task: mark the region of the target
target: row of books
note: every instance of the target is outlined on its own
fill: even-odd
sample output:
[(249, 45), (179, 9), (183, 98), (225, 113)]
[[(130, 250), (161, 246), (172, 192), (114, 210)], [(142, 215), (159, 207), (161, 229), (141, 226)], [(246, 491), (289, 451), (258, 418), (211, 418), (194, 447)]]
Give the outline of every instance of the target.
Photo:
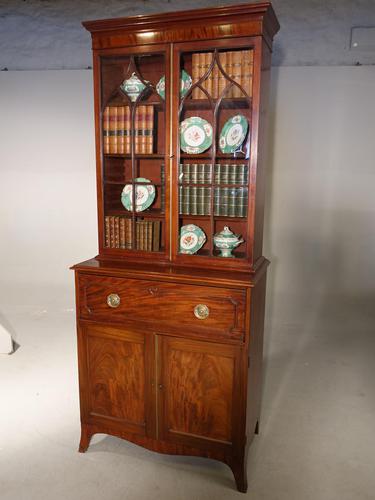
[[(214, 164), (214, 184), (248, 184), (248, 166), (245, 164)], [(212, 179), (212, 164), (185, 164), (179, 164), (179, 183), (204, 184), (210, 184)]]
[[(221, 187), (214, 189), (213, 211), (215, 216), (241, 217), (245, 217), (247, 213), (248, 195), (248, 189), (243, 187), (235, 188), (227, 188)], [(179, 213), (182, 215), (211, 215), (211, 195), (212, 191), (210, 187), (179, 186)]]
[[(235, 51), (220, 52), (219, 57), (220, 63), (225, 73), (242, 87), (250, 98), (252, 94), (252, 80), (253, 54), (253, 50), (239, 50)], [(213, 98), (218, 98), (230, 82), (223, 74), (220, 70), (216, 62), (206, 80), (200, 84)], [(194, 84), (207, 72), (211, 64), (213, 56), (213, 52), (205, 52), (203, 53), (194, 53), (192, 56), (192, 80)], [(243, 93), (237, 86), (233, 86), (229, 92), (224, 97), (242, 97)], [(203, 99), (207, 97), (201, 89), (195, 88), (192, 93), (192, 99)]]
[(103, 146), (104, 154), (130, 154), (132, 137), (134, 134), (135, 140), (135, 154), (151, 154), (153, 150), (154, 120), (154, 106), (141, 105), (136, 108), (134, 119), (134, 128), (132, 128), (131, 109), (129, 106), (108, 106), (104, 109), (103, 116)]
[[(133, 249), (133, 242), (132, 219), (126, 217), (116, 216), (105, 216), (105, 246), (109, 248)], [(159, 221), (141, 220), (143, 221), (136, 221), (135, 248), (139, 250), (152, 251), (156, 252), (160, 250), (160, 236), (161, 222)]]

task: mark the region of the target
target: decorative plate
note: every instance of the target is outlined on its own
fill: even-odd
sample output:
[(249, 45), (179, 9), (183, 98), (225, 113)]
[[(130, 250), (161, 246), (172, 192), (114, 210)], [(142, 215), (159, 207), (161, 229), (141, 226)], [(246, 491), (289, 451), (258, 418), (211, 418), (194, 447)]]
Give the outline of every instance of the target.
[[(190, 75), (184, 70), (183, 69), (181, 73), (180, 86), (180, 97), (184, 97), (190, 88), (192, 84), (192, 79)], [(164, 99), (165, 99), (165, 76), (162, 76), (157, 85), (156, 84), (156, 89), (159, 95)]]
[(213, 136), (212, 126), (205, 120), (199, 117), (190, 117), (180, 123), (180, 135), (181, 149), (188, 154), (198, 154), (203, 152), (211, 146), (212, 142), (212, 134)]
[(222, 129), (220, 135), (219, 143), (220, 149), (224, 153), (233, 153), (241, 150), (241, 148), (246, 136), (248, 128), (248, 123), (246, 118), (242, 115), (237, 115), (227, 120)]
[(189, 224), (182, 227), (180, 231), (180, 253), (185, 254), (195, 254), (203, 246), (206, 241), (206, 235), (200, 227), (193, 224)]
[[(143, 91), (146, 86), (144, 84), (138, 77), (135, 72), (133, 72), (130, 78), (126, 80), (124, 80), (122, 84), (120, 86), (121, 90), (127, 94), (132, 102), (135, 102), (140, 93)], [(146, 83), (150, 83), (147, 80)]]
[[(151, 206), (155, 198), (155, 187), (149, 180), (145, 178), (140, 177), (135, 179), (135, 182), (149, 183), (149, 185), (141, 184), (143, 185), (137, 184), (136, 187), (136, 212), (140, 212), (145, 210)], [(121, 201), (123, 205), (126, 209), (130, 211), (132, 210), (133, 190), (133, 184), (127, 184), (123, 189), (121, 196)]]

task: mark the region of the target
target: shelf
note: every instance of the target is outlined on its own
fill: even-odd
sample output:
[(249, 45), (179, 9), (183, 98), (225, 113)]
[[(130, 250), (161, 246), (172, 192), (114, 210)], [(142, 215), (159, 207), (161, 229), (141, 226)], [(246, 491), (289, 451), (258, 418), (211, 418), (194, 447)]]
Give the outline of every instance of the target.
[[(250, 108), (252, 103), (251, 102), (251, 98), (247, 99), (243, 97), (237, 98), (223, 98), (220, 105), (226, 109), (235, 109)], [(211, 104), (207, 98), (205, 99), (193, 99), (185, 100), (183, 104), (183, 109), (212, 109)], [(219, 99), (214, 98), (216, 99), (212, 99), (214, 106)]]
[[(136, 217), (151, 218), (157, 219), (164, 220), (165, 216), (165, 213), (163, 213), (159, 210), (147, 211), (146, 209), (145, 211), (139, 212), (135, 212)], [(132, 217), (133, 212), (129, 211), (121, 210), (109, 210), (105, 211), (105, 216), (122, 216), (131, 219)]]
[[(106, 184), (113, 185), (120, 185), (124, 186), (127, 184), (132, 184), (132, 180), (118, 181), (104, 180), (105, 185)], [(144, 182), (134, 181), (134, 184), (139, 185), (144, 185), (146, 186), (151, 184), (152, 185), (155, 187), (162, 187), (163, 185), (159, 183), (148, 183)]]
[[(199, 154), (194, 154), (180, 153), (180, 159), (188, 159), (192, 160), (201, 159), (212, 159), (212, 155), (208, 152), (203, 153)], [(215, 162), (216, 164), (218, 160), (222, 160), (226, 159), (231, 160), (240, 160), (242, 161), (247, 160), (249, 159), (245, 157), (245, 153), (240, 156), (236, 155), (236, 156), (228, 154), (216, 154), (216, 158)]]
[[(238, 221), (240, 222), (246, 220), (246, 216), (234, 216), (236, 217), (230, 216), (218, 215), (214, 215), (214, 220), (224, 220), (230, 222), (234, 222)], [(179, 214), (179, 218), (182, 219), (206, 220), (210, 220), (211, 215), (203, 215), (183, 214)]]
[[(134, 155), (135, 159), (165, 159), (165, 154), (136, 154)], [(129, 154), (123, 154), (105, 153), (107, 154), (103, 154), (104, 158), (118, 158), (131, 159), (133, 155)]]

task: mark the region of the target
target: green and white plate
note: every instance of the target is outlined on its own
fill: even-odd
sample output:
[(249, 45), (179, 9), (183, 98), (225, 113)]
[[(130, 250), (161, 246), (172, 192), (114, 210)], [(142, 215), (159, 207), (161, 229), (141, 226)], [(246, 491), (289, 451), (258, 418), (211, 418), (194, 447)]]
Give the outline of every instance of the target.
[(213, 133), (212, 126), (205, 120), (199, 117), (190, 117), (180, 123), (180, 137), (181, 149), (188, 154), (198, 154), (203, 152), (211, 146)]
[(189, 225), (182, 226), (180, 232), (180, 253), (185, 254), (195, 254), (203, 246), (206, 241), (206, 235), (200, 227), (193, 224), (187, 224)]
[[(145, 210), (151, 206), (155, 198), (155, 186), (151, 184), (150, 180), (145, 178), (140, 177), (135, 179), (135, 183), (136, 182), (148, 183), (150, 185), (140, 184), (136, 184), (136, 188), (135, 195), (136, 212), (140, 212)], [(121, 196), (121, 201), (123, 205), (127, 210), (131, 211), (133, 203), (133, 184), (127, 184), (123, 189)]]
[(242, 115), (236, 115), (231, 118), (227, 120), (222, 129), (220, 134), (219, 143), (220, 149), (224, 154), (240, 151), (246, 136), (248, 128), (248, 122), (246, 118)]
[[(190, 75), (184, 70), (183, 69), (181, 73), (180, 84), (180, 96), (183, 97), (186, 95), (192, 84), (192, 79)], [(156, 84), (156, 89), (159, 95), (164, 99), (165, 99), (165, 76), (162, 76), (157, 85)]]

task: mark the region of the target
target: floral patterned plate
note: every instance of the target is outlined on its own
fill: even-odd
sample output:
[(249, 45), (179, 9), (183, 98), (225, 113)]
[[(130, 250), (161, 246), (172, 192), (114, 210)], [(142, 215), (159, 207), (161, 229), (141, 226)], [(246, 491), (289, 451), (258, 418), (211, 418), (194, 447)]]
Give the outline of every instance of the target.
[(203, 246), (206, 241), (206, 235), (200, 227), (193, 224), (187, 224), (189, 225), (182, 226), (180, 232), (180, 253), (185, 254), (195, 254)]
[(236, 115), (227, 120), (227, 121), (224, 125), (220, 134), (219, 144), (221, 152), (227, 154), (241, 151), (241, 148), (246, 136), (248, 128), (248, 122), (246, 118), (242, 115)]
[(202, 153), (211, 146), (213, 133), (212, 126), (205, 120), (199, 117), (190, 117), (181, 122), (180, 127), (180, 137), (181, 149), (188, 154), (197, 154)]
[[(149, 180), (145, 178), (140, 177), (135, 179), (135, 183), (136, 182), (148, 183), (148, 185), (142, 184), (136, 184), (136, 197), (135, 195), (136, 212), (140, 212), (145, 210), (151, 206), (155, 198), (155, 187)], [(121, 201), (123, 205), (127, 210), (131, 211), (133, 203), (133, 184), (127, 184), (123, 189), (121, 196)]]
[[(181, 73), (180, 84), (180, 95), (182, 99), (185, 95), (186, 95), (192, 84), (192, 79), (190, 75), (184, 70), (183, 69)], [(159, 95), (165, 100), (165, 76), (162, 76), (157, 85), (156, 84), (156, 89)]]

